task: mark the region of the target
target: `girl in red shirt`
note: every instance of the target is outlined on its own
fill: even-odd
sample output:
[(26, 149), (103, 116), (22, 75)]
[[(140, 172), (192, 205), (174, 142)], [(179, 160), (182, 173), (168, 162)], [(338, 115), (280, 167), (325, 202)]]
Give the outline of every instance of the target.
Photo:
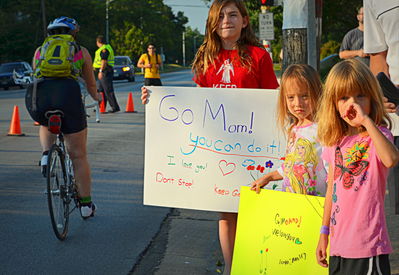
[[(273, 64), (270, 55), (263, 47), (253, 32), (249, 22), (249, 16), (243, 0), (214, 0), (209, 10), (204, 41), (197, 53), (192, 68), (194, 75), (194, 81), (201, 87), (228, 88), (246, 88), (275, 89), (279, 86), (273, 69)], [(237, 213), (221, 213), (219, 221), (219, 237), (225, 264), (224, 274), (230, 274), (236, 230), (237, 218)], [(147, 103), (148, 93), (147, 88), (143, 87), (141, 99), (143, 104)]]
[[(243, 1), (239, 0), (215, 0), (209, 10), (204, 41), (197, 53), (192, 67), (194, 74), (194, 81), (201, 87), (228, 88), (247, 88), (274, 89), (279, 86), (273, 69), (273, 64), (270, 55), (262, 46), (256, 36), (255, 36), (249, 23), (249, 16)], [(230, 274), (236, 230), (237, 217), (237, 213), (221, 213), (219, 224), (219, 237), (225, 264), (224, 274)]]

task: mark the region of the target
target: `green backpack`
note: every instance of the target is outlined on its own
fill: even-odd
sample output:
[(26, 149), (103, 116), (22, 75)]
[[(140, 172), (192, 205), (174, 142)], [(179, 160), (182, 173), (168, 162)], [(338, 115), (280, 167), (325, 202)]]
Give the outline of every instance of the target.
[(60, 34), (62, 35), (52, 35), (47, 37), (43, 43), (40, 49), (40, 56), (39, 60), (36, 60), (37, 64), (36, 63), (35, 77), (39, 78), (44, 77), (71, 77), (75, 78), (78, 72), (75, 68), (74, 63), (74, 54), (78, 51), (78, 47), (73, 37), (70, 35)]

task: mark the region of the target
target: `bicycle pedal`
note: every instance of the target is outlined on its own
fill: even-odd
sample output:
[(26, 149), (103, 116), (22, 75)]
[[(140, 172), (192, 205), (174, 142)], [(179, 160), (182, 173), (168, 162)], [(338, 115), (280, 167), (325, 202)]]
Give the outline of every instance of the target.
[(58, 115), (51, 115), (49, 119), (49, 131), (54, 134), (59, 134), (61, 131), (61, 117)]

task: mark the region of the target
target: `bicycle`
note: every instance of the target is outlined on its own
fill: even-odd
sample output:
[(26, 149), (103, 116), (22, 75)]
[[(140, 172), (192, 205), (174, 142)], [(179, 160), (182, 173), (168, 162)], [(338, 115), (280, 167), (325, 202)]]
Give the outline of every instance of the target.
[[(57, 136), (55, 143), (51, 147), (48, 153), (46, 176), (47, 189), (46, 192), (51, 222), (53, 230), (57, 238), (62, 241), (66, 239), (68, 231), (69, 216), (74, 210), (80, 206), (77, 185), (75, 181), (72, 162), (66, 149), (64, 141), (64, 136), (61, 130), (62, 119), (65, 114), (60, 110), (50, 110), (45, 113), (45, 116), (48, 120), (48, 130)], [(100, 119), (97, 100), (90, 104), (85, 104), (88, 93), (86, 89), (82, 89), (82, 100), (85, 107), (87, 118), (87, 109), (95, 107), (96, 113), (96, 122), (100, 122)], [(74, 204), (71, 210), (70, 205), (73, 200)]]
[[(47, 181), (47, 197), (50, 216), (53, 230), (57, 238), (62, 241), (66, 239), (68, 230), (69, 216), (75, 209), (79, 207), (79, 202), (77, 186), (75, 182), (72, 163), (65, 146), (63, 133), (60, 131), (63, 112), (59, 110), (45, 112), (45, 115), (48, 120), (49, 131), (57, 135), (56, 142), (51, 147), (48, 154), (47, 171), (46, 179)], [(74, 206), (70, 211), (70, 205), (73, 200)]]

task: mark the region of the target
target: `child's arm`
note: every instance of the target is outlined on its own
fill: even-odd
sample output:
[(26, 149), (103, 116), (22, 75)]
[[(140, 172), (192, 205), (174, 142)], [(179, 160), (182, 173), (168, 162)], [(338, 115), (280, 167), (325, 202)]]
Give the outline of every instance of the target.
[(390, 168), (394, 166), (398, 163), (399, 159), (399, 152), (397, 148), (392, 143), (380, 130), (368, 116), (364, 121), (363, 125), (366, 129), (375, 146), (377, 155), (381, 160), (385, 167)]
[(344, 119), (348, 119), (354, 125), (361, 125), (366, 128), (366, 130), (373, 142), (376, 148), (376, 152), (378, 156), (381, 160), (385, 167), (390, 168), (396, 165), (399, 160), (399, 152), (397, 148), (389, 141), (385, 135), (383, 135), (374, 122), (362, 109), (357, 103), (353, 103), (348, 106)]
[[(322, 226), (326, 226), (329, 227), (331, 214), (332, 202), (333, 181), (334, 173), (332, 165), (330, 163), (329, 167), (328, 176), (328, 184), (327, 189), (324, 206), (324, 211), (322, 223)], [(316, 255), (317, 261), (320, 265), (324, 267), (328, 267), (327, 256), (327, 249), (329, 238), (328, 234), (321, 233), (319, 238), (318, 247), (317, 245)]]
[(279, 171), (275, 170), (265, 175), (253, 182), (252, 181), (251, 188), (249, 189), (257, 191), (255, 192), (258, 193), (259, 193), (261, 188), (265, 186), (271, 181), (283, 180), (282, 179), (284, 178), (277, 172)]

